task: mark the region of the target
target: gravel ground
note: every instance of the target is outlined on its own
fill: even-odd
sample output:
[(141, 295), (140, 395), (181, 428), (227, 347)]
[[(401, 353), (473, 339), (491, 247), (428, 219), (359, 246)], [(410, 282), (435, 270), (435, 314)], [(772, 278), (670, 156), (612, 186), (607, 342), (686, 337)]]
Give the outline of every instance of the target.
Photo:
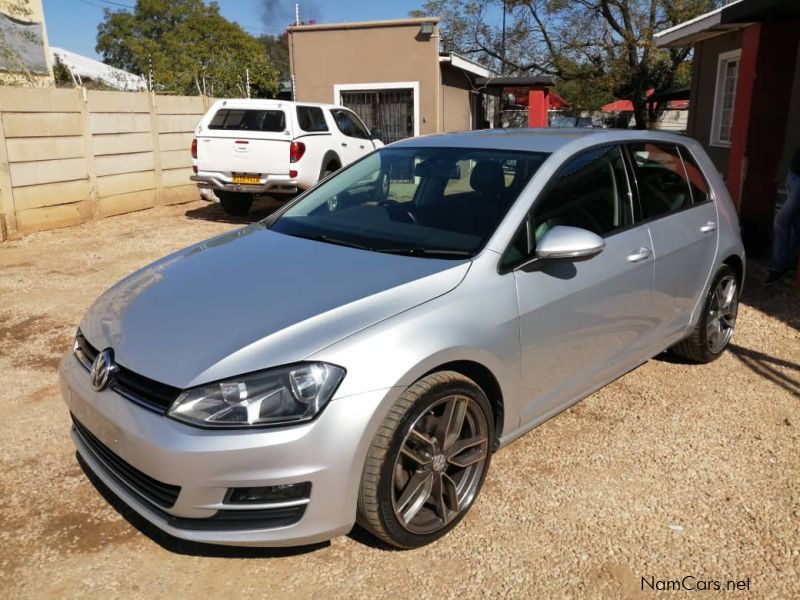
[[(58, 394), (56, 366), (86, 308), (105, 288), (129, 272), (175, 249), (237, 226), (214, 206), (200, 203), (160, 208), (57, 231), (45, 232), (0, 246), (0, 435), (3, 445), (0, 467), (0, 597), (71, 598), (222, 596), (240, 598), (287, 594), (298, 597), (442, 597), (503, 595), (521, 597), (633, 597), (642, 594), (642, 578), (714, 580), (749, 580), (749, 597), (800, 598), (800, 292), (786, 283), (765, 291), (752, 284), (746, 292), (732, 349), (710, 366), (691, 366), (659, 356), (536, 429), (496, 455), (481, 496), (464, 522), (450, 535), (427, 548), (404, 552), (388, 550), (359, 531), (316, 547), (291, 550), (245, 550), (186, 544), (163, 536), (101, 494), (78, 465), (68, 434), (69, 416)], [(270, 209), (261, 205), (251, 217), (262, 216)]]

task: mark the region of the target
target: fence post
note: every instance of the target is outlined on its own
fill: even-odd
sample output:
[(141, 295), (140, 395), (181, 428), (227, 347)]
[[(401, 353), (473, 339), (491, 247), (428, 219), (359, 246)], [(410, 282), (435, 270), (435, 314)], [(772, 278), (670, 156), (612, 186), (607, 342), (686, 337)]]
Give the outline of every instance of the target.
[(101, 217), (99, 203), (99, 194), (97, 184), (97, 178), (94, 152), (90, 119), (90, 114), (88, 102), (88, 94), (85, 87), (80, 86), (75, 89), (79, 96), (81, 128), (86, 162), (89, 187), (89, 202), (91, 219), (95, 220)]
[[(0, 202), (2, 202), (2, 211), (5, 222), (7, 239), (14, 239), (19, 237), (16, 220), (16, 216), (11, 178), (3, 124), (2, 112), (0, 112)], [(0, 240), (2, 237), (2, 231), (0, 231)]]
[(152, 137), (152, 141), (154, 165), (154, 171), (156, 183), (156, 195), (155, 204), (160, 205), (164, 203), (164, 199), (161, 158), (159, 136), (160, 130), (159, 125), (157, 105), (157, 95), (153, 92), (149, 92), (150, 98), (150, 125)]

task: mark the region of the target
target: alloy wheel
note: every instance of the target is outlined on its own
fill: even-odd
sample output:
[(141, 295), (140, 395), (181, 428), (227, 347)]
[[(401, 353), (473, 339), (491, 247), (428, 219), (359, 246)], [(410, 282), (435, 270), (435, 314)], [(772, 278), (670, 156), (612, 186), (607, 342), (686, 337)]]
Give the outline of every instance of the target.
[(415, 420), (402, 442), (394, 466), (392, 488), (392, 504), (397, 521), (408, 531), (417, 534), (430, 534), (442, 529), (469, 508), (479, 488), (489, 454), (489, 427), (485, 413), (473, 399), (463, 395), (449, 395), (433, 404)]
[(736, 279), (731, 275), (725, 275), (718, 283), (713, 293), (709, 308), (708, 317), (706, 323), (706, 338), (709, 349), (712, 353), (716, 354), (722, 351), (730, 340), (734, 330), (738, 307), (738, 300)]

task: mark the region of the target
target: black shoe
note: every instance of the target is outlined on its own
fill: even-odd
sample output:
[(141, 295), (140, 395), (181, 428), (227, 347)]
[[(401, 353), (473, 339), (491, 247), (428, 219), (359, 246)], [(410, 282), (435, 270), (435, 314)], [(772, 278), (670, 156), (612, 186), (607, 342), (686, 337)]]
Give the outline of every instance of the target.
[(784, 276), (788, 271), (786, 270), (778, 271), (774, 271), (770, 270), (767, 276), (762, 285), (766, 287), (771, 286), (779, 282)]

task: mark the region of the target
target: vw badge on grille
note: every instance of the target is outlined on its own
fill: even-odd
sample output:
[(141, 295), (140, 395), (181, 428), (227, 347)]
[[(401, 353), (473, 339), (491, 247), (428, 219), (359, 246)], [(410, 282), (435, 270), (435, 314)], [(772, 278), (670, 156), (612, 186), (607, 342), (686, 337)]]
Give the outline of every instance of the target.
[(107, 387), (118, 368), (114, 362), (113, 357), (113, 350), (107, 349), (98, 353), (93, 362), (90, 373), (91, 384), (96, 391), (101, 391)]

